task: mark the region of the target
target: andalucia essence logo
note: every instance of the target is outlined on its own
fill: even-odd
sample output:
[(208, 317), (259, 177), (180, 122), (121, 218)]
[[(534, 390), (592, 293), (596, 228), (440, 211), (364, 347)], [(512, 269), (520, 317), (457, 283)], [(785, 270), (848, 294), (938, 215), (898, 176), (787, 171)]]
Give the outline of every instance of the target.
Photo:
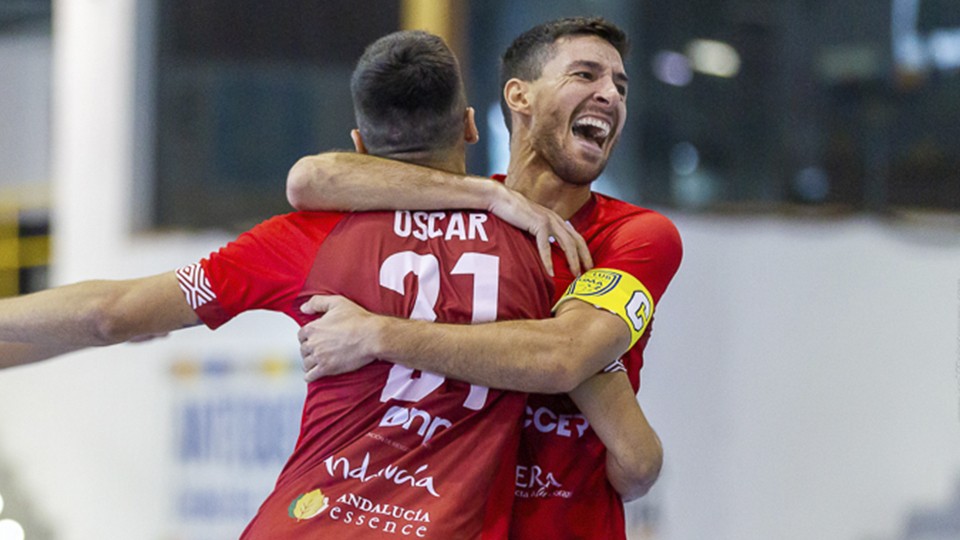
[(325, 496), (319, 488), (315, 490), (305, 493), (296, 498), (291, 504), (288, 511), (290, 517), (300, 521), (311, 519), (321, 514), (329, 505), (329, 498)]

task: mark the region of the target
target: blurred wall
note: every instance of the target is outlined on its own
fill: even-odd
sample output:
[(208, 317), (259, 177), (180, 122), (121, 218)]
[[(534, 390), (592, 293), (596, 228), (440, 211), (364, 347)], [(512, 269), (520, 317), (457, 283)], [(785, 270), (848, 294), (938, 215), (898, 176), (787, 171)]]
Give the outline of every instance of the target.
[[(640, 398), (666, 447), (666, 469), (651, 496), (660, 512), (653, 538), (664, 540), (714, 540), (899, 539), (912, 511), (947, 504), (960, 481), (960, 399), (956, 374), (960, 301), (960, 243), (955, 216), (941, 223), (890, 222), (868, 217), (837, 219), (702, 216), (670, 213), (684, 236), (686, 257), (676, 280), (659, 307)], [(171, 399), (168, 364), (182, 355), (294, 353), (294, 324), (277, 315), (245, 315), (214, 335), (200, 327), (163, 341), (86, 352), (37, 366), (0, 373), (0, 454), (37, 512), (61, 540), (168, 538), (170, 529)], [(58, 2), (55, 9), (53, 143), (55, 281), (61, 283), (96, 277), (135, 277), (191, 263), (230, 238), (226, 234), (158, 235), (133, 233), (134, 85), (133, 2), (109, 0), (97, 2)]]
[(0, 133), (0, 189), (49, 181), (50, 113), (49, 103), (51, 42), (48, 28), (43, 25), (30, 26), (0, 34), (0, 64), (4, 73), (0, 87), (3, 98), (0, 102), (0, 125), (6, 126)]

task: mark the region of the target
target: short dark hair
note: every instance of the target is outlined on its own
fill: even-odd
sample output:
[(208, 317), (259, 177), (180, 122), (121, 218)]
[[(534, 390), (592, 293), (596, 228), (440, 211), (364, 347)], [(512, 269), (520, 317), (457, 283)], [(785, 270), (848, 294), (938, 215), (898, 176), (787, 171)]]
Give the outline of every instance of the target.
[[(555, 44), (561, 37), (582, 35), (596, 36), (610, 43), (618, 52), (622, 58), (626, 57), (629, 47), (628, 39), (624, 31), (612, 23), (600, 17), (571, 17), (550, 21), (533, 27), (516, 38), (502, 56), (500, 67), (500, 85), (501, 93), (508, 80), (515, 78), (525, 81), (533, 81), (541, 76), (543, 67), (552, 59), (555, 52)], [(501, 94), (501, 108), (507, 128), (511, 129), (511, 112)]]
[(351, 78), (351, 87), (357, 124), (368, 152), (375, 155), (438, 150), (452, 147), (464, 134), (463, 116), (467, 106), (459, 65), (455, 56), (440, 37), (421, 31), (399, 31), (383, 37), (369, 45), (358, 62)]

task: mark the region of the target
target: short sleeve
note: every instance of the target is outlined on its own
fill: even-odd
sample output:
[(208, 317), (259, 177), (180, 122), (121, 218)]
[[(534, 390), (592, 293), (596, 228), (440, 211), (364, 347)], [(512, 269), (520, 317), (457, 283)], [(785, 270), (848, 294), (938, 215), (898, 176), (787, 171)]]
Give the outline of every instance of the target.
[(289, 311), (314, 261), (319, 246), (344, 215), (337, 213), (306, 213), (301, 212), (272, 218), (242, 234), (235, 240), (198, 262), (184, 267), (177, 271), (179, 283), (191, 306), (206, 325), (215, 329), (242, 312), (258, 309)]

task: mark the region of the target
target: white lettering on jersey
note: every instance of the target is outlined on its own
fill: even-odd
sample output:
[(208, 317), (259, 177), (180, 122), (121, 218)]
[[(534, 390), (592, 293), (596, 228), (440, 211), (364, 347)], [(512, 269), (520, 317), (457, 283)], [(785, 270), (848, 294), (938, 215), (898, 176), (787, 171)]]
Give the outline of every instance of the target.
[(583, 414), (558, 414), (546, 407), (538, 407), (535, 412), (531, 407), (527, 406), (526, 411), (526, 417), (524, 423), (524, 429), (532, 426), (542, 433), (555, 433), (560, 436), (569, 437), (582, 437), (585, 432), (589, 427), (589, 422)]
[(406, 485), (410, 487), (423, 489), (435, 497), (441, 497), (435, 490), (433, 477), (425, 475), (419, 476), (427, 470), (428, 464), (422, 465), (413, 472), (400, 468), (392, 463), (377, 471), (369, 470), (370, 454), (366, 453), (361, 463), (355, 465), (348, 457), (332, 455), (323, 461), (329, 475), (333, 477), (342, 476), (343, 479), (356, 479), (364, 483), (378, 478), (392, 482), (397, 485)]
[(553, 473), (544, 471), (538, 465), (528, 466), (517, 465), (516, 470), (515, 486), (519, 488), (545, 488), (562, 487), (562, 484), (554, 477)]
[(487, 214), (469, 213), (465, 223), (464, 213), (456, 212), (449, 214), (445, 212), (403, 211), (396, 211), (394, 222), (394, 232), (398, 237), (405, 238), (412, 236), (422, 241), (435, 238), (442, 238), (446, 241), (455, 240), (474, 240), (478, 239), (484, 242), (489, 241), (484, 226), (488, 219)]
[(463, 213), (455, 213), (451, 215), (449, 224), (447, 228), (444, 240), (449, 241), (455, 237), (459, 240), (465, 240), (467, 234)]
[(468, 236), (471, 240), (479, 236), (480, 239), (485, 242), (488, 240), (483, 224), (488, 220), (488, 216), (484, 214), (476, 214), (470, 213), (470, 227)]
[(370, 499), (352, 493), (348, 493), (339, 497), (334, 503), (328, 514), (332, 520), (359, 527), (367, 528), (393, 536), (426, 538), (429, 530), (423, 523), (431, 524), (430, 513), (422, 509), (408, 509), (386, 503), (375, 502)]
[(416, 428), (417, 434), (423, 438), (423, 443), (427, 443), (440, 428), (444, 429), (453, 426), (450, 421), (440, 417), (433, 417), (426, 411), (415, 408), (410, 408), (399, 406), (391, 406), (384, 416), (381, 420), (379, 426), (383, 427), (400, 426), (405, 430), (409, 431), (413, 428), (415, 423), (419, 421), (419, 428)]

